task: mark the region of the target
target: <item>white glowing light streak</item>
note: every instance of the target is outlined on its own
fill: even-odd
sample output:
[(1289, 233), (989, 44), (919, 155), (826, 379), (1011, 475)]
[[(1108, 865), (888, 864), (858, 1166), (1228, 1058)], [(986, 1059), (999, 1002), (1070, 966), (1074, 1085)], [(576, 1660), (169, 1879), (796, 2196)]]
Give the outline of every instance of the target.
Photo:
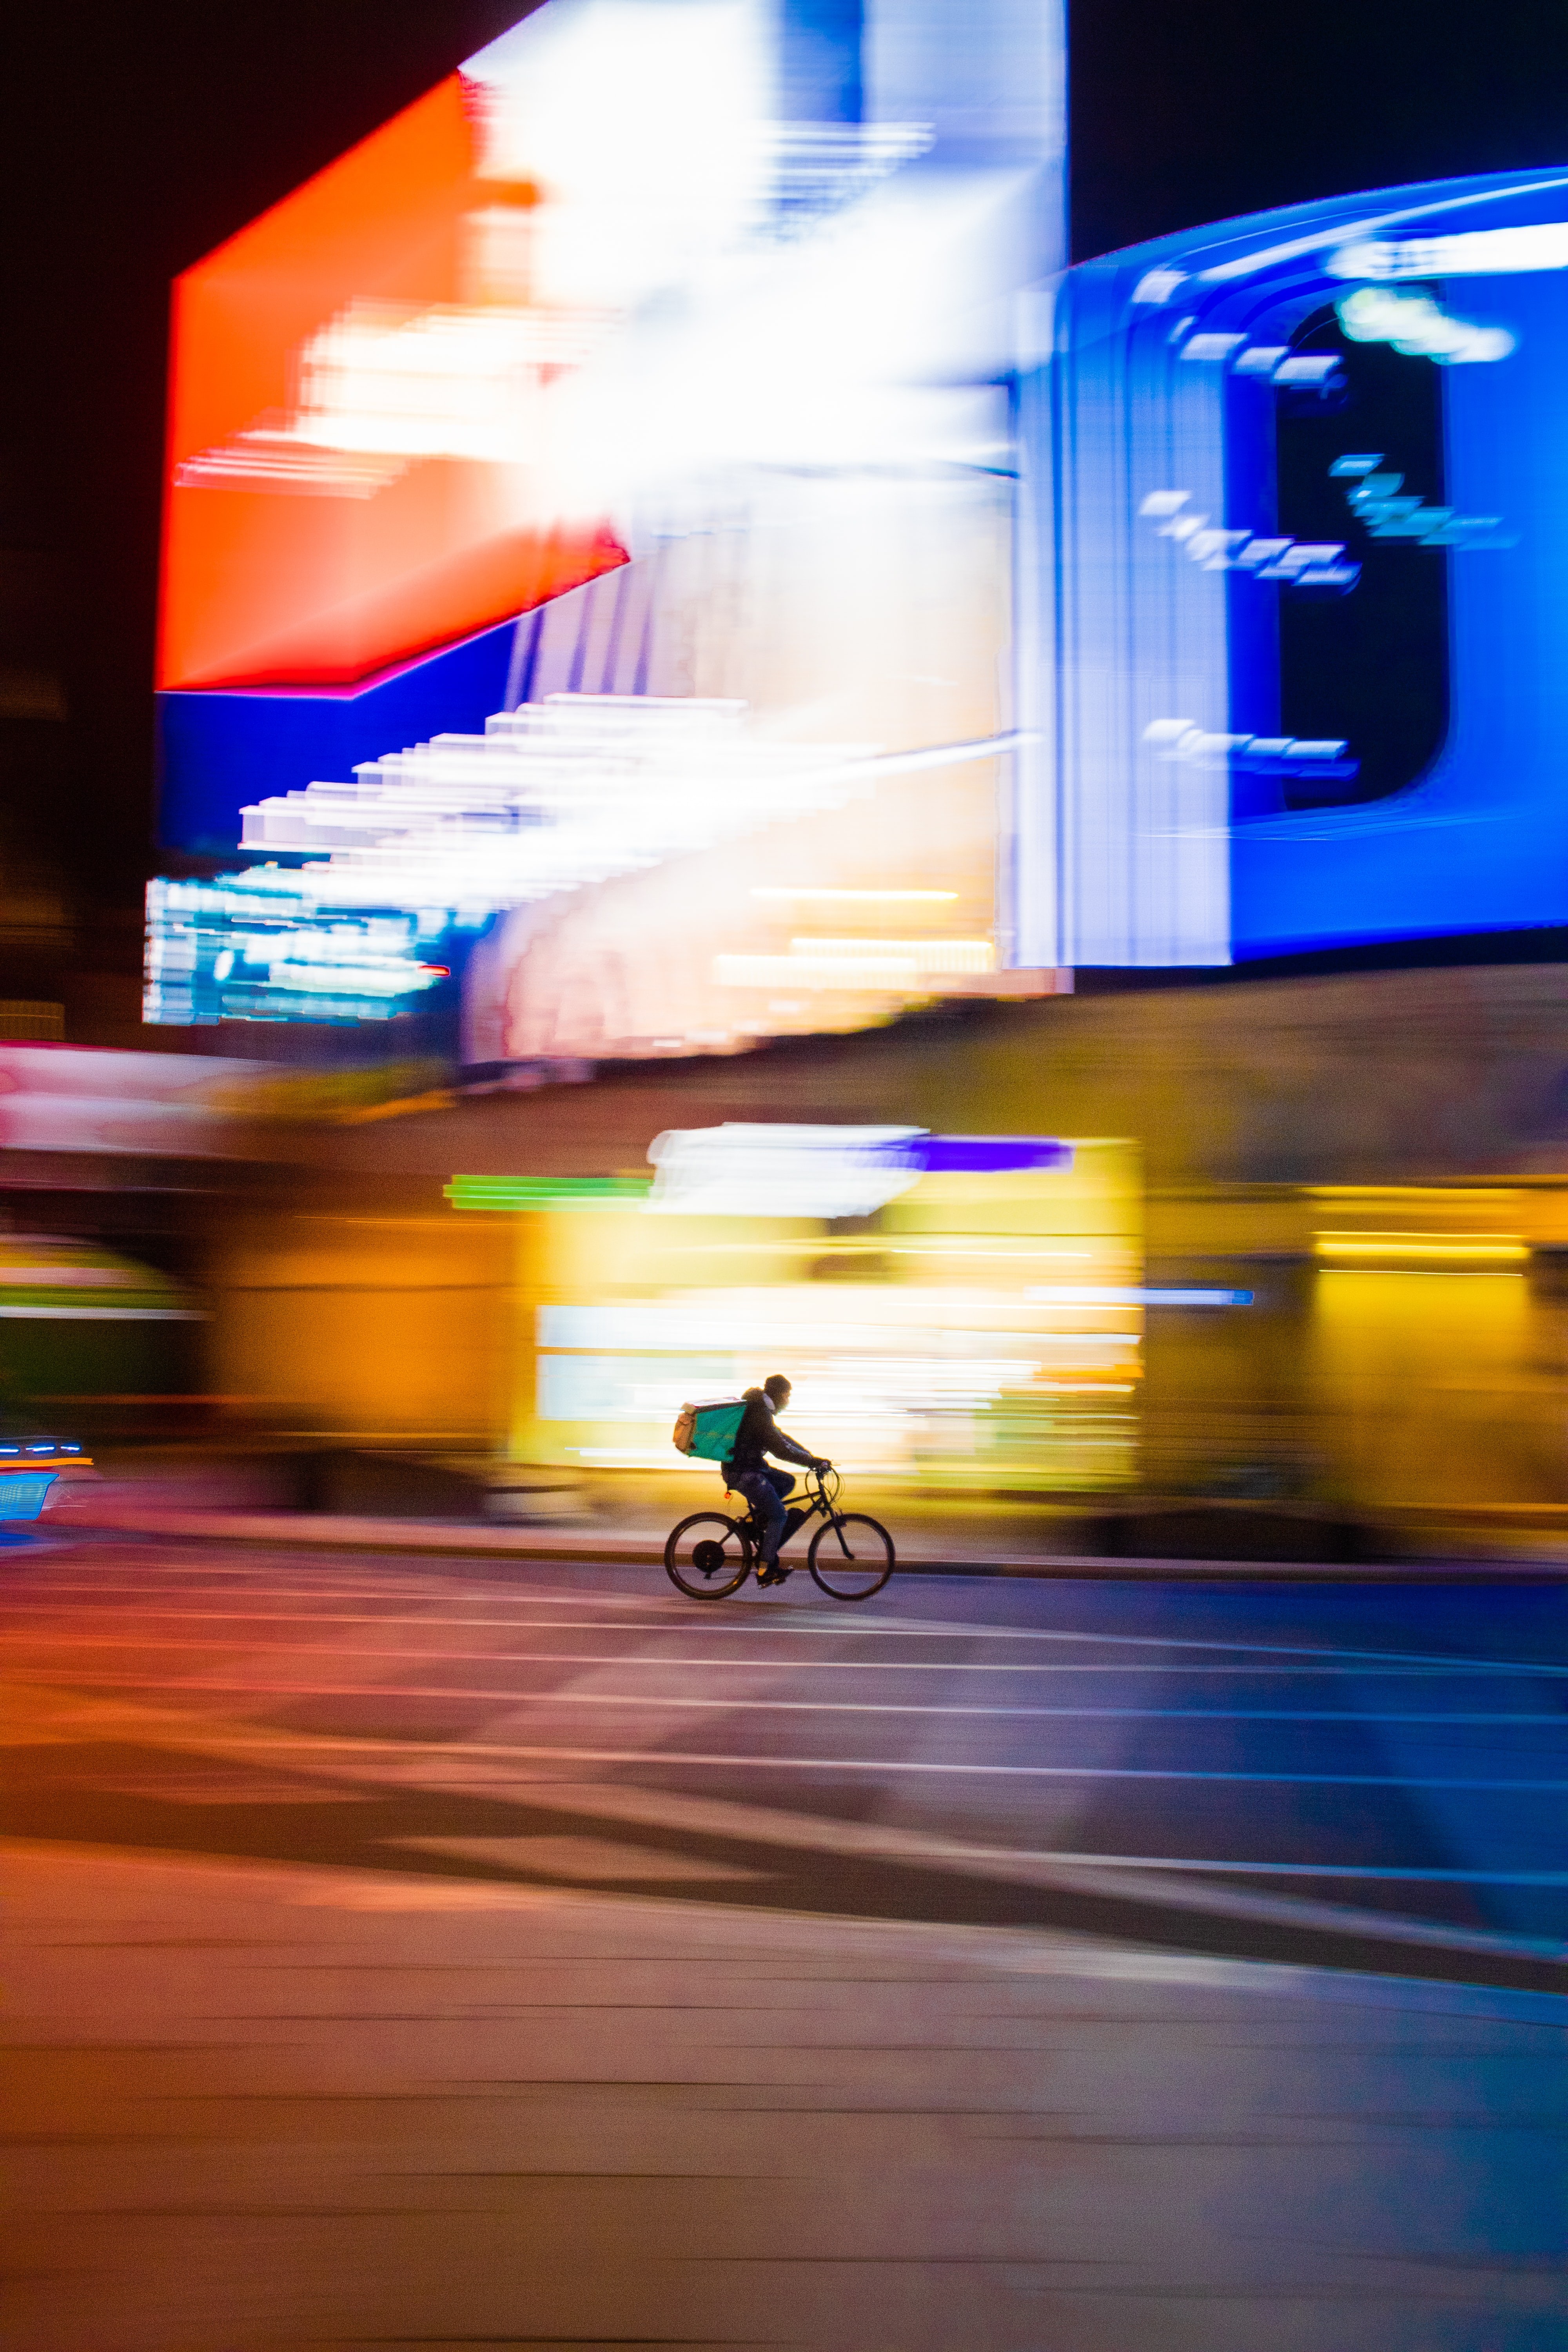
[(988, 971), (994, 967), (994, 945), (986, 939), (954, 939), (899, 940), (874, 937), (826, 938), (800, 937), (790, 940), (791, 956), (834, 961), (862, 958), (910, 958), (930, 968), (952, 971)]
[(743, 0), (552, 0), (467, 61), (463, 77), (482, 91), (483, 172), (489, 179), (530, 181), (541, 190), (534, 268), (542, 299), (627, 303), (687, 275), (733, 245), (755, 216), (767, 188), (768, 27), (763, 8)]
[(812, 900), (866, 903), (951, 903), (957, 899), (957, 892), (932, 889), (865, 888), (810, 886), (755, 886), (751, 892), (752, 897), (770, 900)]
[(322, 329), (305, 344), (300, 366), (300, 404), (288, 437), (327, 449), (405, 457), (440, 457), (518, 464), (539, 455), (539, 428), (531, 400), (542, 369), (580, 365), (609, 322), (596, 314), (482, 308), (437, 307), (410, 317), (384, 304), (361, 300)]
[(844, 746), (805, 747), (767, 742), (747, 730), (744, 705), (707, 700), (563, 695), (489, 719), (485, 736), (447, 736), (360, 768), (353, 783), (319, 782), (244, 809), (244, 845), (248, 850), (326, 851), (324, 861), (279, 872), (271, 888), (308, 904), (444, 906), (467, 921), (738, 837), (773, 822), (784, 805), (798, 813), (839, 805), (886, 776), (993, 758), (1025, 740), (1016, 734), (891, 754)]
[(836, 1318), (825, 1313), (821, 1288), (803, 1286), (795, 1288), (680, 1295), (650, 1301), (548, 1306), (539, 1309), (538, 1343), (543, 1348), (598, 1352), (710, 1353), (810, 1348), (815, 1354), (848, 1353), (890, 1359), (903, 1356), (903, 1335), (928, 1335), (939, 1325), (950, 1338), (994, 1356), (1016, 1360), (1037, 1345), (1036, 1334), (988, 1329), (973, 1318), (981, 1308), (994, 1312), (1013, 1301), (959, 1293), (948, 1316), (933, 1294), (916, 1291), (876, 1297), (870, 1290), (854, 1294), (856, 1314)]
[(1326, 246), (1348, 238), (1359, 238), (1378, 223), (1363, 222), (1342, 225), (1338, 227), (1264, 247), (1223, 263), (1215, 265), (1198, 273), (1202, 281), (1223, 283), (1244, 278), (1256, 272), (1321, 251)]
[(1329, 273), (1339, 278), (1385, 280), (1419, 278), (1449, 278), (1555, 270), (1568, 267), (1568, 221), (1394, 240), (1350, 237), (1328, 259)]
[(1134, 304), (1161, 306), (1186, 282), (1188, 273), (1175, 268), (1157, 267), (1144, 273), (1134, 288), (1131, 299)]
[(1067, 1285), (1027, 1288), (1024, 1296), (1026, 1303), (1089, 1309), (1113, 1306), (1152, 1305), (1170, 1307), (1228, 1307), (1252, 1303), (1253, 1293), (1211, 1288), (1106, 1287), (1094, 1286)]
[(651, 1213), (821, 1218), (869, 1214), (913, 1187), (922, 1171), (889, 1148), (914, 1141), (924, 1130), (908, 1127), (821, 1126), (728, 1122), (715, 1128), (665, 1131), (648, 1148), (647, 1158), (658, 1172), (645, 1208)]
[(1340, 299), (1335, 307), (1344, 332), (1356, 341), (1386, 341), (1403, 354), (1426, 356), (1443, 364), (1498, 362), (1510, 356), (1517, 347), (1517, 339), (1506, 327), (1476, 325), (1447, 313), (1429, 295), (1400, 293), (1377, 287), (1364, 286)]
[(990, 940), (900, 940), (868, 937), (827, 940), (793, 939), (787, 955), (723, 954), (714, 957), (714, 976), (720, 985), (760, 987), (800, 986), (809, 990), (873, 988), (900, 992), (934, 976), (987, 974), (995, 971), (994, 949)]
[(548, 1304), (538, 1312), (539, 1411), (552, 1421), (622, 1425), (621, 1443), (573, 1449), (595, 1458), (669, 1462), (668, 1431), (679, 1408), (691, 1394), (742, 1386), (771, 1362), (787, 1363), (795, 1384), (788, 1425), (805, 1443), (821, 1444), (847, 1467), (905, 1470), (931, 1449), (972, 1458), (979, 1416), (1014, 1403), (1069, 1416), (1063, 1433), (1073, 1447), (1119, 1446), (1121, 1423), (1098, 1418), (1108, 1404), (1131, 1397), (1141, 1376), (1141, 1293), (1127, 1287), (1073, 1286), (1067, 1311), (1112, 1307), (1119, 1328), (1064, 1329), (1042, 1301), (1028, 1311), (1033, 1328), (1018, 1328), (1019, 1296), (1012, 1291), (874, 1285), (836, 1286), (829, 1304), (819, 1284), (673, 1293), (659, 1297)]
[(834, 1315), (826, 1305), (821, 1286), (681, 1293), (659, 1299), (545, 1305), (538, 1311), (537, 1336), (541, 1348), (603, 1352), (706, 1353), (787, 1350), (808, 1345), (815, 1355), (838, 1353), (900, 1357), (904, 1334), (927, 1334), (937, 1326), (961, 1344), (970, 1342), (992, 1357), (1027, 1351), (1036, 1344), (1031, 1334), (985, 1328), (981, 1317), (1013, 1307), (1016, 1300), (999, 1294), (961, 1291), (937, 1297), (928, 1291), (843, 1286), (848, 1309)]
[(389, 485), (418, 459), (441, 458), (539, 467), (550, 458), (559, 440), (557, 377), (581, 365), (615, 324), (610, 314), (492, 305), (440, 305), (424, 310), (367, 299), (354, 301), (307, 340), (299, 355), (296, 404), (264, 415), (223, 443), (184, 462), (176, 473), (181, 487), (257, 485), (366, 497)]
[[(913, 1356), (860, 1358), (838, 1370), (821, 1369), (801, 1377), (805, 1403), (794, 1400), (796, 1418), (841, 1423), (847, 1415), (862, 1423), (896, 1424), (933, 1410), (978, 1409), (993, 1402), (1006, 1389), (1034, 1384), (1045, 1368), (1024, 1360)], [(689, 1379), (679, 1372), (651, 1380), (637, 1366), (612, 1358), (545, 1356), (538, 1360), (541, 1420), (672, 1421), (687, 1400)], [(868, 1410), (868, 1387), (876, 1391), (877, 1406)]]

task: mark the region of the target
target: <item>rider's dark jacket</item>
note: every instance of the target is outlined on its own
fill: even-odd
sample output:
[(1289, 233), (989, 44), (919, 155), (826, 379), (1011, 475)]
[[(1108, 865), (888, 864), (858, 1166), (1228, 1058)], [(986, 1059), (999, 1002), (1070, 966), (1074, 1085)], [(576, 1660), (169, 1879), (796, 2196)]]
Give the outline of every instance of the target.
[(731, 1455), (721, 1466), (727, 1478), (756, 1472), (763, 1467), (764, 1455), (771, 1454), (807, 1468), (817, 1458), (779, 1429), (771, 1400), (763, 1389), (753, 1387), (743, 1391), (747, 1410), (738, 1430)]

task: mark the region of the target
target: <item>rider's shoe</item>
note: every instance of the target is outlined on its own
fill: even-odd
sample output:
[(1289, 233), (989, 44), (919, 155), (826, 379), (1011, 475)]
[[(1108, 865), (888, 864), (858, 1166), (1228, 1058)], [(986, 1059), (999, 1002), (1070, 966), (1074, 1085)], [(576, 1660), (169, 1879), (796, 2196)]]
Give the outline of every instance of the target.
[(759, 1567), (756, 1580), (759, 1586), (766, 1587), (780, 1584), (787, 1580), (792, 1571), (775, 1563), (771, 1566)]

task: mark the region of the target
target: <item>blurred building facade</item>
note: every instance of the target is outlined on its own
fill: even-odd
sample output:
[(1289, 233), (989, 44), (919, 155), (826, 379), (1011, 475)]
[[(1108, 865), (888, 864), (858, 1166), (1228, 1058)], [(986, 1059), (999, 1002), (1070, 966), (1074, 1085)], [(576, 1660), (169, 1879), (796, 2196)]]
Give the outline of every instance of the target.
[[(784, 1366), (801, 1370), (800, 1424), (879, 1481), (911, 1495), (1009, 1494), (1057, 1511), (1265, 1509), (1320, 1539), (1325, 1521), (1431, 1543), (1479, 1517), (1494, 1534), (1551, 1527), (1568, 1503), (1565, 1088), (1560, 968), (1521, 964), (1115, 993), (925, 1014), (866, 1035), (780, 1046), (744, 1060), (627, 1066), (584, 1082), (268, 1108), (285, 1080), (264, 1079), (235, 1139), (243, 1166), (210, 1225), (205, 1284), (214, 1390), (236, 1401), (226, 1423), (237, 1442), (467, 1463), (479, 1487), (688, 1475), (663, 1445), (677, 1403)], [(922, 1176), (880, 1207), (791, 1218), (700, 1197), (672, 1214), (649, 1209), (660, 1137), (722, 1138), (752, 1123), (839, 1140), (876, 1128), (947, 1138), (1069, 1140), (1070, 1171)]]
[[(189, 1445), (274, 1465), (281, 1495), (331, 1499), (311, 1465), (357, 1462), (353, 1493), (372, 1508), (398, 1462), (447, 1466), (458, 1508), (620, 1480), (658, 1486), (676, 1405), (784, 1367), (798, 1373), (800, 1425), (869, 1478), (910, 1496), (1013, 1496), (1049, 1515), (1199, 1507), (1211, 1516), (1182, 1540), (1215, 1542), (1212, 1513), (1258, 1511), (1436, 1544), (1552, 1528), (1568, 1507), (1568, 1066), (1562, 1045), (1565, 968), (1524, 963), (1144, 990), (932, 1011), (868, 1034), (544, 1081), (456, 1085), (440, 1064), (336, 1072), (37, 1045), (6, 1049), (0, 1108), (6, 1401), (98, 1442)], [(689, 1190), (661, 1209), (674, 1138)], [(735, 1162), (729, 1145), (761, 1129), (766, 1150)]]

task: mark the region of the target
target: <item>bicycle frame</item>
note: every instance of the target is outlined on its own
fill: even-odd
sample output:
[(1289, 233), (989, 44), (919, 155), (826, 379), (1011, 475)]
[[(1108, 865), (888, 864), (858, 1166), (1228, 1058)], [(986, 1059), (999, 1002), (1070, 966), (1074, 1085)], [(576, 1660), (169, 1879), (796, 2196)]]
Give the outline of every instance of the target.
[[(845, 1558), (850, 1557), (839, 1523), (841, 1516), (835, 1507), (841, 1486), (839, 1473), (831, 1468), (825, 1474), (806, 1472), (805, 1485), (805, 1514), (795, 1532), (798, 1533), (816, 1517), (825, 1517), (833, 1528)], [(738, 1517), (736, 1521), (754, 1548), (761, 1551), (764, 1530), (757, 1517), (754, 1506), (748, 1502), (743, 1517)]]

